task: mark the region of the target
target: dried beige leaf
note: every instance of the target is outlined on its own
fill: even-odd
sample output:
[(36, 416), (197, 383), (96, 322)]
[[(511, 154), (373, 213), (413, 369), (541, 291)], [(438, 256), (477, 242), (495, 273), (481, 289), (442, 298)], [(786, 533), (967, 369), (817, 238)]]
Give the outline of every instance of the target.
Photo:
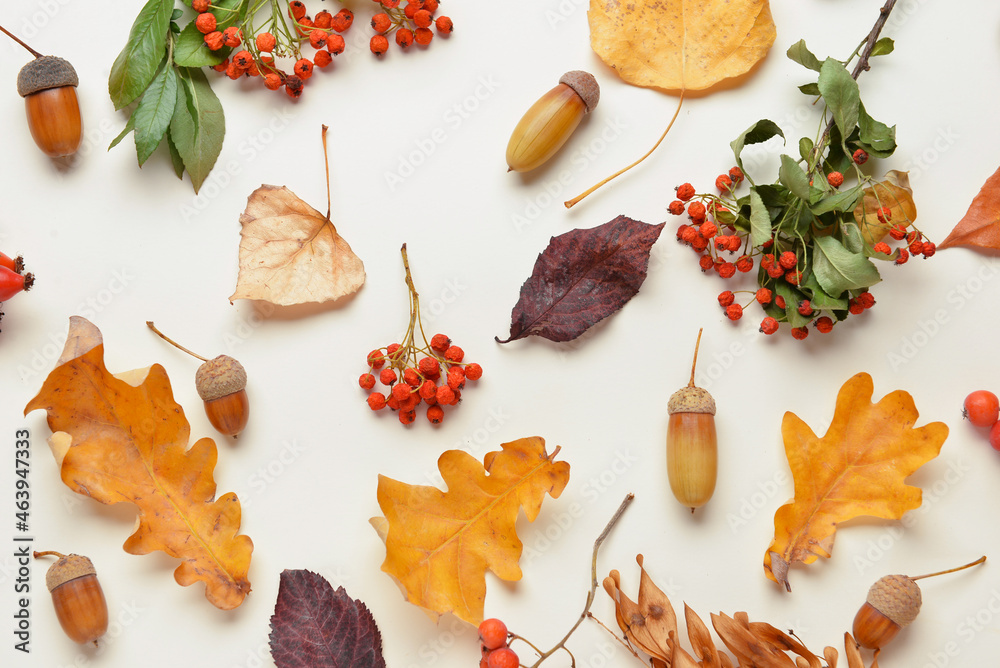
[(676, 616), (668, 598), (651, 580), (643, 567), (643, 557), (640, 553), (636, 558), (642, 572), (637, 602), (633, 602), (621, 589), (619, 571), (613, 570), (603, 582), (604, 588), (614, 601), (616, 609), (616, 620), (628, 639), (652, 657), (660, 659), (670, 666), (672, 651), (670, 645), (671, 633), (675, 638), (677, 633)]
[(364, 266), (327, 216), (307, 204), (286, 187), (263, 185), (250, 195), (246, 209), (239, 218), (242, 226), (239, 256), (239, 273), (235, 293), (228, 299), (254, 299), (282, 305), (332, 301), (356, 292), (365, 282)]
[[(899, 224), (906, 227), (916, 220), (917, 212), (908, 178), (908, 172), (891, 170), (884, 175), (884, 181), (874, 182), (863, 190), (863, 195), (856, 206), (853, 215), (860, 228), (865, 241), (872, 245), (883, 239), (893, 225)], [(889, 222), (881, 223), (878, 219), (878, 210), (884, 207), (890, 209)]]

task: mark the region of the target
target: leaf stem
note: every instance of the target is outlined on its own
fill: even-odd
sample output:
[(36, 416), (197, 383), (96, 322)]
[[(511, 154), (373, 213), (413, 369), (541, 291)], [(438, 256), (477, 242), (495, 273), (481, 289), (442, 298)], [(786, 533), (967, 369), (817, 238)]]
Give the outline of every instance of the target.
[[(585, 619), (589, 617), (590, 608), (595, 599), (598, 585), (597, 574), (597, 564), (599, 549), (619, 520), (621, 516), (634, 499), (634, 494), (628, 493), (625, 497), (612, 517), (595, 541), (592, 554), (591, 575), (591, 588), (587, 596), (583, 611), (577, 620), (561, 640), (551, 649), (545, 652), (541, 652), (537, 661), (528, 668), (538, 668), (543, 661), (561, 649), (569, 652), (565, 645), (569, 638)], [(522, 640), (519, 636), (514, 636)], [(533, 647), (530, 643), (526, 643)]]
[(158, 330), (152, 321), (146, 321), (146, 325), (155, 333), (160, 337), (175, 347), (205, 362), (209, 361), (208, 359), (182, 346)]
[(979, 559), (959, 567), (908, 578), (913, 581), (926, 578), (950, 573), (962, 570), (984, 563), (987, 557), (984, 555)]
[(44, 56), (40, 53), (32, 48), (19, 38), (10, 32), (2, 26), (0, 26), (0, 31), (1, 31), (12, 39), (31, 53), (36, 59)]
[(696, 343), (696, 346), (693, 359), (692, 366), (691, 374), (688, 387), (692, 388), (696, 387), (694, 383), (696, 366), (700, 344), (700, 340), (704, 329), (700, 327)]
[(668, 125), (660, 137), (651, 149), (640, 158), (631, 164), (593, 186), (589, 189), (571, 200), (564, 202), (565, 208), (570, 208), (607, 183), (645, 160), (660, 144), (669, 132), (677, 117), (681, 108), (686, 91), (682, 89), (675, 111)]

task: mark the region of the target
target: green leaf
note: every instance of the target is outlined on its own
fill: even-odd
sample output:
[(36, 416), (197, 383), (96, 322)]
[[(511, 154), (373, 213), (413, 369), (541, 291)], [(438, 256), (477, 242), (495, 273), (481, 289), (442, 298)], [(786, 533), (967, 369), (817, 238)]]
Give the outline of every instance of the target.
[(848, 251), (852, 253), (862, 253), (865, 248), (865, 242), (859, 226), (851, 221), (842, 225), (844, 244)]
[(785, 311), (786, 321), (794, 328), (806, 326), (812, 319), (802, 315), (797, 310), (799, 302), (805, 299), (805, 295), (781, 279), (775, 286), (775, 290), (780, 296), (784, 298), (786, 306)]
[(851, 252), (835, 238), (828, 236), (814, 237), (813, 270), (817, 280), (824, 291), (831, 295), (841, 295), (844, 291), (870, 287), (881, 280), (878, 270), (872, 262), (861, 254)]
[(126, 45), (114, 61), (109, 79), (109, 93), (116, 110), (120, 109), (134, 101), (146, 90), (155, 75), (166, 51), (166, 41), (170, 17), (173, 10), (173, 0), (148, 0), (141, 10), (132, 26)]
[(210, 51), (204, 41), (204, 35), (196, 28), (194, 20), (182, 30), (174, 45), (173, 59), (177, 66), (182, 67), (196, 68), (213, 66), (219, 64), (228, 56), (230, 49), (225, 47), (216, 51)]
[(836, 125), (840, 130), (842, 138), (851, 134), (858, 122), (860, 99), (858, 84), (851, 76), (841, 62), (828, 58), (823, 64), (821, 69), (818, 83), (820, 92), (833, 115)]
[(808, 162), (809, 159), (814, 149), (814, 143), (809, 137), (802, 137), (799, 141), (798, 145), (801, 158)]
[(184, 167), (184, 163), (168, 129), (166, 133), (166, 137), (169, 151), (173, 168), (178, 178), (182, 179), (185, 168)]
[(816, 278), (815, 273), (811, 273), (803, 282), (801, 286), (803, 291), (809, 294), (811, 303), (814, 309), (821, 310), (846, 310), (849, 306), (847, 298), (836, 298), (831, 296), (821, 288)]
[(135, 121), (135, 140), (138, 162), (141, 167), (160, 143), (170, 124), (176, 103), (177, 89), (177, 81), (174, 69), (168, 62), (164, 66), (144, 94), (132, 116)]
[(750, 127), (734, 140), (732, 141), (730, 145), (734, 153), (737, 165), (743, 170), (743, 164), (741, 158), (741, 152), (746, 145), (764, 142), (775, 136), (781, 136), (784, 141), (785, 138), (780, 128), (772, 121), (766, 119), (762, 119)]
[(750, 209), (751, 241), (753, 246), (760, 246), (768, 241), (772, 236), (770, 215), (760, 195), (757, 193), (756, 188), (751, 188), (749, 197), (750, 199)]
[(171, 21), (175, 21), (180, 18), (183, 14), (183, 10), (179, 9), (174, 9), (171, 14), (170, 19)]
[(818, 216), (833, 211), (844, 212), (853, 211), (861, 194), (862, 188), (860, 184), (850, 189), (825, 197), (810, 207), (811, 211)]
[(804, 39), (790, 46), (786, 53), (787, 57), (799, 64), (809, 69), (820, 72), (822, 64), (815, 55), (807, 49)]
[(780, 156), (781, 164), (779, 170), (779, 182), (783, 185), (796, 196), (808, 202), (812, 194), (810, 189), (809, 178), (797, 161), (787, 155), (783, 154)]
[(803, 93), (811, 97), (820, 96), (820, 91), (818, 83), (814, 82), (810, 82), (812, 83), (804, 84), (797, 87)]
[(119, 135), (114, 138), (108, 148), (109, 151), (120, 143), (129, 132), (133, 131), (135, 123), (134, 112), (129, 118), (124, 128)]
[(178, 68), (177, 75), (180, 79), (174, 111), (170, 124), (170, 132), (178, 153), (182, 159), (185, 167), (191, 178), (196, 194), (213, 167), (221, 151), (225, 130), (225, 121), (221, 104), (212, 90), (203, 72), (198, 69)]
[(872, 118), (866, 111), (863, 104), (859, 104), (859, 140), (866, 147), (872, 149), (869, 153), (881, 158), (890, 156), (896, 148), (895, 133), (895, 126), (890, 127)]
[(876, 42), (872, 49), (871, 56), (877, 56), (886, 55), (893, 52), (894, 48), (894, 42), (891, 38), (883, 37)]

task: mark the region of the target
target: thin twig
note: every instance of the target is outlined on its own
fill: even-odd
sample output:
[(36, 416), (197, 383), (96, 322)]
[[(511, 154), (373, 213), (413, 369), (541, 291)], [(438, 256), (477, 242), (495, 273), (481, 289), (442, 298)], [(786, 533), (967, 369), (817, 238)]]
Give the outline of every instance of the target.
[(27, 50), (37, 59), (43, 57), (41, 53), (35, 50), (15, 35), (13, 34), (2, 26), (0, 26), (0, 31), (1, 31)]
[[(634, 494), (628, 493), (604, 529), (595, 541), (592, 555), (591, 574), (592, 578), (591, 585), (583, 611), (575, 623), (565, 635), (552, 649), (540, 654), (538, 660), (529, 668), (537, 668), (547, 658), (561, 649), (569, 652), (565, 647), (565, 643), (574, 632), (589, 615), (590, 608), (595, 599), (598, 584), (597, 577), (597, 562), (599, 549), (626, 509), (634, 499)], [(522, 640), (519, 636), (515, 636)]]

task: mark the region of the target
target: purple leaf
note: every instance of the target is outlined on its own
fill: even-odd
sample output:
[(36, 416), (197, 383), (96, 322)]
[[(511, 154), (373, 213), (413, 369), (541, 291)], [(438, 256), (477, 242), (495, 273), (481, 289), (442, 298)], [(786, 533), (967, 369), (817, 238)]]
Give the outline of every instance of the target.
[(551, 239), (548, 247), (538, 256), (531, 276), (522, 286), (519, 300), (512, 311), (510, 335), (502, 344), (534, 334), (560, 343), (576, 338), (593, 325), (622, 308), (638, 291), (646, 276), (651, 247), (658, 238), (665, 223), (650, 225), (619, 215), (614, 220), (592, 229), (577, 229)]
[(305, 570), (285, 570), (281, 573), (278, 596), (271, 622), (270, 647), (273, 660), (278, 668), (385, 668), (381, 636), (372, 615), (363, 603), (350, 598), (341, 586), (335, 592), (328, 581), (318, 574)]

